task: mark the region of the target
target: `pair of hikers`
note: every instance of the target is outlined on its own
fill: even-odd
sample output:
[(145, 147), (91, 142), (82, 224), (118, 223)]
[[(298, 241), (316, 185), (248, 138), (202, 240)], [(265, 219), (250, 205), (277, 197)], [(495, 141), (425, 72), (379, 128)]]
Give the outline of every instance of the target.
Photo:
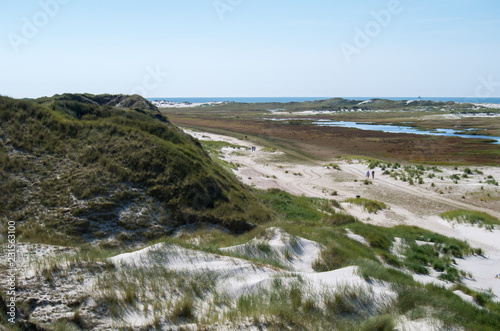
[(256, 146), (252, 146), (251, 148), (253, 153), (254, 152), (256, 151)]
[[(370, 177), (370, 170), (368, 170), (366, 174), (366, 179), (368, 180)], [(372, 179), (374, 179), (375, 173), (375, 171), (372, 171), (372, 173), (371, 171)]]

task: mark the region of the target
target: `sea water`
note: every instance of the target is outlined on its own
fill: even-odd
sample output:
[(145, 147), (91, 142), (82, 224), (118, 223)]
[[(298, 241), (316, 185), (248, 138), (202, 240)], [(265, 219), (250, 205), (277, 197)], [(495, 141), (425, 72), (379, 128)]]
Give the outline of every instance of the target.
[[(151, 101), (156, 100), (172, 101), (170, 102), (181, 103), (185, 102), (194, 103), (221, 102), (228, 101), (228, 102), (251, 103), (277, 103), (300, 102), (330, 99), (332, 97), (169, 97), (159, 97), (157, 98), (147, 98)], [(397, 101), (404, 100), (421, 100), (440, 101), (444, 102), (453, 101), (459, 103), (481, 103), (500, 104), (500, 98), (485, 98), (463, 97), (423, 97), (419, 99), (419, 97), (377, 97), (377, 99), (384, 99)], [(373, 97), (344, 97), (344, 99), (351, 100), (364, 101), (374, 99)]]

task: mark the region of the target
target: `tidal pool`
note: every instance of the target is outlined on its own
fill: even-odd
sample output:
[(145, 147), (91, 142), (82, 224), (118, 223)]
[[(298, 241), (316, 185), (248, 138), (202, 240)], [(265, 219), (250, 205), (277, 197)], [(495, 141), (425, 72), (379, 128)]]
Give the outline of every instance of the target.
[[(363, 130), (381, 131), (391, 133), (402, 133), (426, 135), (459, 137), (464, 138), (484, 139), (495, 140), (494, 144), (500, 144), (500, 137), (481, 135), (477, 135), (458, 133), (459, 131), (452, 129), (436, 129), (431, 131), (427, 130), (421, 130), (407, 126), (385, 125), (374, 124), (370, 123), (350, 122), (342, 121), (320, 120), (316, 120), (311, 123), (320, 126), (327, 126), (355, 128)], [(460, 132), (467, 131), (465, 130), (460, 130)]]

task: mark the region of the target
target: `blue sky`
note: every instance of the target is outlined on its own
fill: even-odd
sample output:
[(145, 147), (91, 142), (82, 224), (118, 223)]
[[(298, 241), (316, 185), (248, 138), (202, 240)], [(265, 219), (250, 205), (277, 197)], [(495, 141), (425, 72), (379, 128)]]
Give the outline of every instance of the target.
[(167, 97), (336, 96), (410, 96), (500, 97), (500, 2), (496, 0), (363, 0), (354, 1), (284, 0), (104, 0), (2, 0), (0, 7), (0, 94), (15, 97), (36, 97), (68, 92), (109, 93), (140, 93), (147, 97)]

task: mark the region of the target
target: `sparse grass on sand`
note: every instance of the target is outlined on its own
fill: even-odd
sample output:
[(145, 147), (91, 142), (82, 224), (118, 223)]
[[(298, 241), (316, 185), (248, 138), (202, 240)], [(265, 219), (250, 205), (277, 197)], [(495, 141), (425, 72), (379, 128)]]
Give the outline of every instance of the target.
[(370, 213), (376, 213), (381, 210), (388, 209), (387, 205), (385, 203), (377, 201), (364, 198), (349, 198), (351, 199), (347, 199), (344, 201), (350, 203), (363, 207), (364, 210)]
[[(255, 325), (264, 325), (270, 329), (283, 329), (289, 327), (297, 329), (364, 330), (380, 329), (391, 330), (400, 316), (405, 316), (412, 320), (433, 318), (447, 328), (463, 327), (472, 330), (496, 330), (500, 325), (500, 308), (489, 296), (469, 290), (462, 285), (461, 290), (477, 299), (483, 309), (466, 302), (450, 291), (433, 285), (423, 285), (416, 282), (406, 270), (406, 259), (410, 258), (409, 251), (415, 249), (412, 240), (431, 242), (435, 245), (425, 245), (424, 253), (436, 258), (436, 252), (443, 256), (466, 256), (469, 252), (469, 246), (465, 243), (414, 227), (383, 228), (357, 222), (342, 225), (330, 224), (320, 218), (329, 216), (316, 209), (318, 200), (292, 196), (288, 198), (301, 200), (308, 209), (313, 220), (297, 218), (291, 221), (280, 216), (290, 212), (293, 216), (295, 207), (290, 202), (288, 209), (281, 204), (280, 211), (274, 210), (278, 218), (266, 226), (279, 226), (292, 235), (297, 235), (321, 243), (325, 248), (315, 267), (319, 271), (328, 271), (347, 266), (359, 266), (359, 275), (370, 282), (384, 282), (390, 285), (396, 296), (386, 298), (382, 302), (375, 300), (369, 288), (343, 286), (334, 292), (325, 291), (321, 296), (314, 295), (309, 284), (298, 275), (294, 274), (273, 279), (270, 288), (263, 288), (236, 298), (231, 298), (216, 286), (222, 275), (204, 271), (174, 271), (159, 264), (152, 268), (144, 268), (133, 265), (116, 267), (106, 266), (107, 257), (114, 255), (115, 251), (85, 249), (58, 262), (55, 267), (41, 266), (52, 270), (52, 283), (66, 274), (66, 269), (78, 266), (86, 268), (100, 266), (94, 273), (98, 278), (93, 288), (98, 308), (112, 316), (115, 324), (126, 326), (126, 317), (134, 310), (151, 320), (151, 325), (172, 325), (182, 326), (194, 323), (201, 328), (213, 326), (217, 323), (228, 323), (234, 326), (249, 322)], [(189, 242), (199, 238), (204, 245), (211, 245), (216, 251), (219, 247), (243, 243), (255, 237), (266, 239), (265, 227), (258, 227), (252, 231), (240, 236), (216, 229), (202, 228), (179, 236), (172, 241)], [(391, 250), (395, 237), (401, 238), (409, 247), (402, 258), (392, 255)], [(366, 238), (371, 247), (348, 238), (344, 233), (345, 227)], [(399, 262), (399, 266), (388, 267), (380, 261), (381, 256), (385, 261), (389, 257)], [(60, 320), (60, 328), (71, 330), (76, 324), (70, 321)], [(169, 256), (162, 257), (160, 252), (151, 252), (160, 260)], [(265, 195), (280, 195), (280, 192), (260, 192)], [(83, 261), (95, 261), (94, 265), (80, 262)], [(430, 261), (423, 268), (432, 267)], [(260, 248), (265, 251), (269, 248), (264, 245)]]
[(497, 218), (486, 213), (477, 211), (467, 210), (459, 209), (461, 210), (456, 210), (448, 212), (442, 213), (440, 216), (444, 219), (451, 222), (454, 221), (460, 223), (465, 223), (476, 224), (480, 226), (485, 226), (488, 228), (492, 228), (496, 226), (500, 225), (500, 220)]
[[(243, 321), (248, 318), (251, 320), (263, 322), (273, 330), (292, 328), (301, 330), (305, 329), (354, 330), (373, 330), (368, 326), (373, 325), (373, 318), (385, 313), (386, 307), (374, 300), (374, 294), (367, 288), (351, 286), (342, 286), (333, 292), (326, 290), (320, 297), (312, 295), (309, 285), (299, 278), (275, 278), (269, 290), (262, 290), (249, 295), (244, 295), (239, 298), (234, 309), (225, 314), (226, 318), (232, 322)], [(388, 316), (382, 325), (394, 325), (394, 316)]]

